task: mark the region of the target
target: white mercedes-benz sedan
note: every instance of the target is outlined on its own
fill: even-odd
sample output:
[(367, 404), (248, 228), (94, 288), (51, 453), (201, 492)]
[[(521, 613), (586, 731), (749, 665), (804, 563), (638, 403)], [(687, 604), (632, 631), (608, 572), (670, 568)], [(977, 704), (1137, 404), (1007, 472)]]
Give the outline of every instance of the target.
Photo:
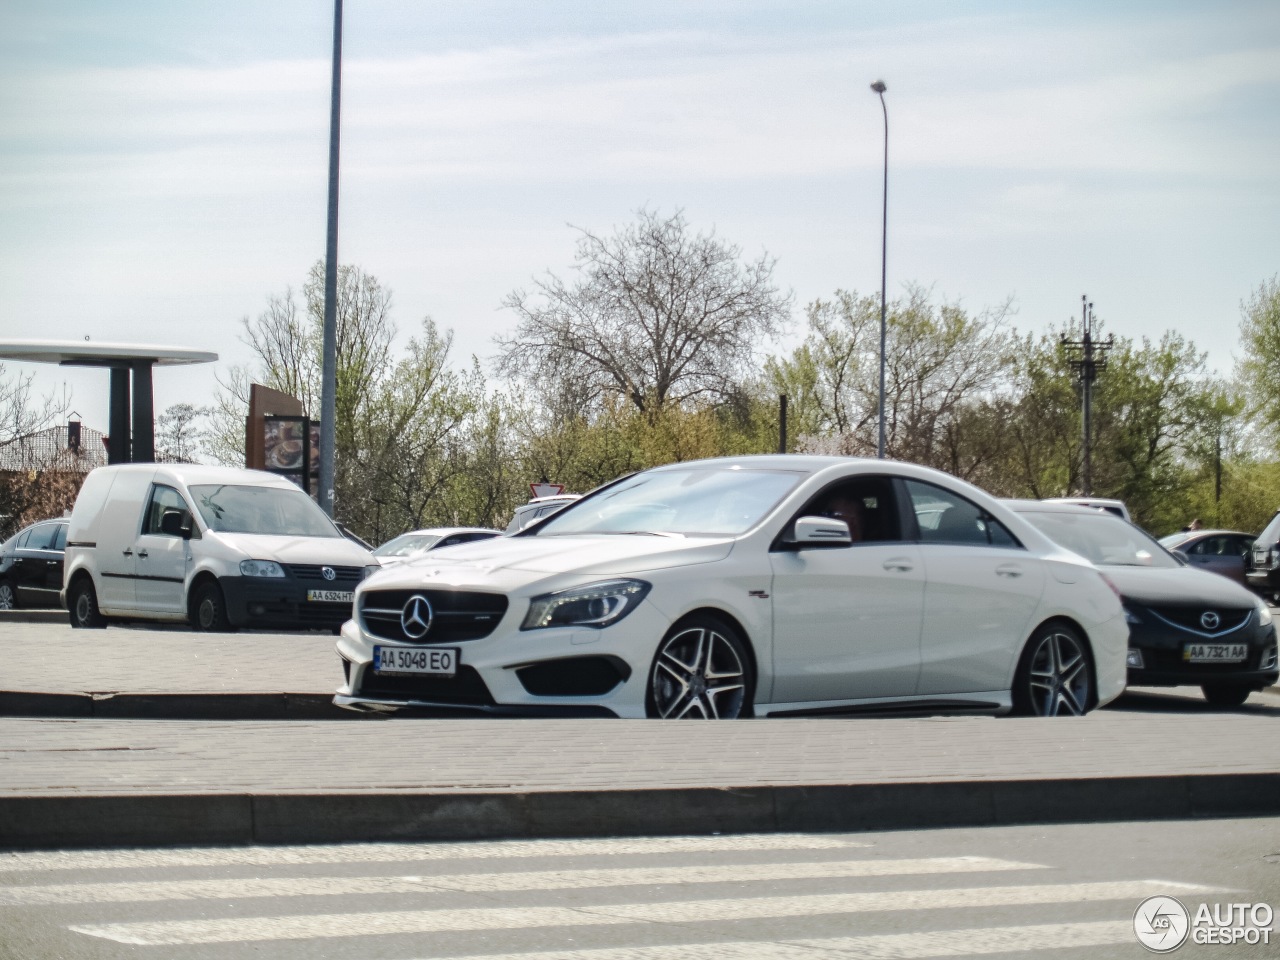
[(673, 464), (618, 479), (517, 534), (454, 547), (377, 572), (360, 584), (337, 646), (346, 676), (334, 703), (361, 711), (451, 707), (493, 713), (681, 718), (814, 715), (859, 712), (973, 712), (1080, 715), (1123, 691), (1128, 629), (1118, 594), (1090, 563), (1055, 544), (1018, 514), (974, 486), (932, 469), (882, 460), (782, 455), (728, 458)]

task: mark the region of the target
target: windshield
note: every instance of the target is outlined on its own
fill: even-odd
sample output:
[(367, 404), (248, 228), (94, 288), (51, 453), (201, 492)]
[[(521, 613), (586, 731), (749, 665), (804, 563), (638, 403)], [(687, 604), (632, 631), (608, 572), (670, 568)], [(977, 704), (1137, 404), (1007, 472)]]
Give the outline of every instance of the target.
[(372, 551), (374, 556), (383, 557), (404, 557), (426, 551), (441, 539), (439, 535), (429, 534), (404, 534), (391, 540)]
[(341, 534), (314, 501), (300, 489), (238, 485), (208, 484), (189, 487), (197, 508), (207, 527), (214, 532), (241, 533), (271, 535), (340, 538)]
[(579, 503), (571, 505), (544, 522), (533, 535), (544, 536), (587, 534), (643, 534), (697, 536), (738, 535), (758, 523), (803, 477), (801, 473), (718, 467), (690, 467), (646, 472), (627, 479)]
[(1028, 513), (1020, 514), (1059, 545), (1080, 555), (1098, 565), (1174, 568), (1180, 565), (1162, 546), (1132, 524), (1106, 513)]

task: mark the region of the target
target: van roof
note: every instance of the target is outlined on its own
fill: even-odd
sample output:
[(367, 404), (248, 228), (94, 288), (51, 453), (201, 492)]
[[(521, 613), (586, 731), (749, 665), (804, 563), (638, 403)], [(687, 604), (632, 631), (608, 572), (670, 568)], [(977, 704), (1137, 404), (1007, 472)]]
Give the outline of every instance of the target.
[(153, 473), (156, 477), (187, 485), (200, 484), (248, 485), (301, 489), (285, 476), (264, 471), (212, 465), (181, 463), (136, 463), (111, 465), (97, 468), (94, 472)]

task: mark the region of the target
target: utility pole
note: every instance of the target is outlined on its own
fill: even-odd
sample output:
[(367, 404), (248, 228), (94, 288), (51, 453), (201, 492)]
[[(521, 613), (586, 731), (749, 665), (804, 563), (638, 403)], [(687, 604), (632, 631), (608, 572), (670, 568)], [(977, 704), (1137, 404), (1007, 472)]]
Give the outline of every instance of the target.
[(1105, 368), (1107, 363), (1105, 353), (1114, 347), (1114, 337), (1110, 335), (1106, 340), (1095, 340), (1093, 334), (1093, 305), (1084, 294), (1082, 300), (1082, 339), (1078, 341), (1068, 340), (1066, 334), (1062, 336), (1060, 343), (1069, 353), (1071, 366), (1076, 373), (1081, 386), (1083, 417), (1082, 496), (1092, 496), (1091, 453), (1092, 386), (1099, 372)]
[(318, 503), (331, 519), (334, 514), (336, 403), (336, 313), (338, 262), (338, 217), (339, 181), (342, 0), (334, 0), (333, 55), (332, 60), (327, 231), (322, 357), (319, 487)]

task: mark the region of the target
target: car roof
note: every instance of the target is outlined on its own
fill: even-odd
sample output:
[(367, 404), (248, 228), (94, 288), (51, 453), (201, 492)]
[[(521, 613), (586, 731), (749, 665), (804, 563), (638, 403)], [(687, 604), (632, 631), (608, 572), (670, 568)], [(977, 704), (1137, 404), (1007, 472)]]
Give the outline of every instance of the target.
[(501, 531), (490, 528), (468, 527), (437, 527), (433, 528), (424, 528), (405, 532), (390, 539), (408, 536), (427, 535), (433, 535), (445, 537), (461, 533), (484, 533), (500, 535)]
[(1112, 514), (1108, 514), (1095, 508), (1080, 505), (1076, 503), (1051, 500), (1019, 499), (1004, 498), (1000, 501), (1013, 511), (1019, 513), (1057, 513), (1094, 516), (1103, 515), (1111, 516), (1117, 519), (1124, 519)]

